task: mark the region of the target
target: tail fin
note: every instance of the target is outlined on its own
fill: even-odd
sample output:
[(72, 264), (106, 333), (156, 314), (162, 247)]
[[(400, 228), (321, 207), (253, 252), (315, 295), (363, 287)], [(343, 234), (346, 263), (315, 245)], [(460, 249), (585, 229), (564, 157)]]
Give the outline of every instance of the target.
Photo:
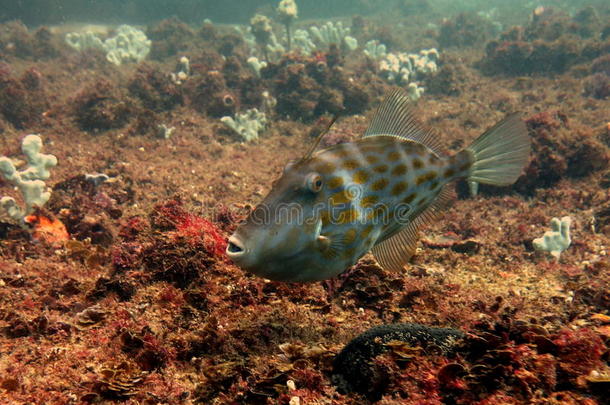
[(517, 112), (508, 116), (477, 138), (466, 150), (472, 154), (473, 162), (468, 179), (472, 195), (476, 194), (478, 183), (489, 184), (499, 186), (504, 186), (512, 184), (516, 181), (528, 160), (531, 148), (529, 135), (525, 124)]

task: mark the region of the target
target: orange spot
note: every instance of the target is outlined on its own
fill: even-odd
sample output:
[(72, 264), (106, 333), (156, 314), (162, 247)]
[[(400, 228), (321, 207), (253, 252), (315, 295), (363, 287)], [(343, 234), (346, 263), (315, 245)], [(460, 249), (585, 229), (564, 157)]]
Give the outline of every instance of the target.
[(358, 212), (355, 208), (350, 208), (339, 213), (337, 224), (346, 224), (351, 223), (357, 220), (358, 218)]
[(402, 164), (398, 165), (392, 170), (392, 175), (397, 176), (403, 175), (406, 174), (407, 170), (407, 169), (406, 165)]
[(382, 190), (387, 186), (389, 182), (387, 179), (383, 178), (381, 178), (373, 183), (371, 187), (372, 190), (374, 191), (378, 191)]
[(39, 215), (29, 215), (24, 218), (25, 222), (26, 222), (33, 226), (34, 231), (33, 234), (33, 238), (38, 241), (47, 243), (52, 245), (59, 244), (65, 241), (69, 240), (69, 235), (65, 226), (59, 219), (51, 219), (45, 216)]
[(380, 205), (368, 210), (367, 211), (366, 219), (369, 220), (377, 219), (383, 217), (387, 214), (387, 209), (384, 205)]
[(355, 241), (357, 234), (357, 230), (354, 228), (349, 228), (345, 233), (344, 238), (344, 242), (346, 245), (350, 245), (351, 244)]
[(343, 190), (333, 194), (330, 198), (330, 203), (333, 205), (341, 205), (349, 203), (352, 199), (351, 195), (350, 194), (347, 190)]
[(393, 187), (391, 193), (393, 196), (397, 196), (401, 194), (408, 189), (408, 184), (405, 182), (399, 182)]
[(358, 184), (363, 184), (367, 181), (369, 177), (368, 173), (364, 170), (360, 170), (356, 172), (353, 177), (353, 181)]
[(368, 155), (367, 154), (366, 159), (369, 164), (374, 164), (378, 162), (379, 160), (379, 158), (377, 156), (373, 155)]
[(378, 173), (383, 173), (387, 171), (388, 170), (388, 166), (386, 165), (379, 165), (381, 166), (376, 166), (373, 170)]
[(388, 160), (391, 161), (395, 161), (399, 160), (401, 156), (399, 152), (395, 151), (391, 151), (393, 152), (388, 153)]
[(321, 163), (316, 163), (313, 165), (316, 171), (322, 174), (329, 174), (333, 173), (336, 169), (336, 168), (332, 163), (328, 162), (323, 162)]
[(352, 159), (348, 159), (350, 160), (347, 160), (342, 163), (342, 167), (348, 170), (354, 170), (360, 167), (360, 165), (358, 161)]
[(364, 238), (368, 237), (371, 232), (373, 229), (373, 225), (367, 225), (364, 229), (361, 234), (361, 237)]
[(417, 197), (417, 194), (414, 193), (409, 195), (403, 199), (403, 202), (409, 204)]
[(378, 196), (374, 195), (368, 195), (370, 196), (363, 197), (361, 201), (361, 206), (366, 208), (369, 207), (373, 206), (374, 204), (378, 202), (379, 199)]
[(341, 177), (333, 177), (328, 181), (328, 185), (329, 189), (332, 189), (337, 188), (343, 185), (343, 178)]
[(436, 178), (437, 174), (436, 172), (432, 171), (431, 171), (427, 173), (419, 176), (416, 178), (416, 182), (417, 186), (418, 186), (428, 181), (430, 181)]

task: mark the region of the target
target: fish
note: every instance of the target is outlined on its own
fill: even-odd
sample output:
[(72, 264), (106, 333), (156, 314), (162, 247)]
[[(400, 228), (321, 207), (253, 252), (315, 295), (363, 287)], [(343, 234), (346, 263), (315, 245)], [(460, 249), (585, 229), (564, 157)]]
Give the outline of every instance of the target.
[(399, 88), (390, 93), (380, 105), (363, 136), (354, 141), (316, 150), (321, 139), (327, 131), (321, 133), (302, 158), (288, 163), (268, 194), (238, 226), (228, 240), (226, 255), (239, 267), (258, 276), (275, 281), (298, 282), (320, 281), (339, 275), (370, 251), (384, 269), (397, 271), (403, 268), (415, 251), (420, 228), (426, 223), (435, 220), (451, 201), (452, 194), (447, 185), (458, 179), (466, 179), (474, 195), (479, 183), (505, 187), (514, 183), (529, 160), (531, 144), (527, 129), (519, 113), (511, 114), (486, 131), (461, 152), (448, 156), (443, 154), (435, 131), (425, 127), (417, 118), (407, 94)]

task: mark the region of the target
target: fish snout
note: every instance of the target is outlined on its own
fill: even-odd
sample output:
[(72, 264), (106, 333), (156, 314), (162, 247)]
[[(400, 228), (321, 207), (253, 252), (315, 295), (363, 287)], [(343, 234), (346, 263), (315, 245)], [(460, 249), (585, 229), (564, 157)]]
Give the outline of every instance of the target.
[(247, 251), (245, 247), (245, 243), (244, 243), (239, 236), (234, 234), (228, 240), (228, 244), (226, 249), (226, 253), (229, 258), (233, 261), (237, 263), (244, 259)]

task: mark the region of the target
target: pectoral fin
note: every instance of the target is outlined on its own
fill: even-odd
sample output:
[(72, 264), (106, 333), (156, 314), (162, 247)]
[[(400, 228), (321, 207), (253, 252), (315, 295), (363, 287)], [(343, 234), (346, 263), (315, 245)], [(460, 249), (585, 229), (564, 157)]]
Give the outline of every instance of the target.
[(341, 235), (319, 235), (317, 241), (318, 247), (325, 257), (330, 258), (334, 258), (338, 256), (345, 248), (345, 238)]
[(331, 242), (329, 238), (323, 235), (319, 235), (321, 236), (318, 236), (317, 241), (319, 249), (323, 251), (327, 250), (330, 247), (331, 243)]

